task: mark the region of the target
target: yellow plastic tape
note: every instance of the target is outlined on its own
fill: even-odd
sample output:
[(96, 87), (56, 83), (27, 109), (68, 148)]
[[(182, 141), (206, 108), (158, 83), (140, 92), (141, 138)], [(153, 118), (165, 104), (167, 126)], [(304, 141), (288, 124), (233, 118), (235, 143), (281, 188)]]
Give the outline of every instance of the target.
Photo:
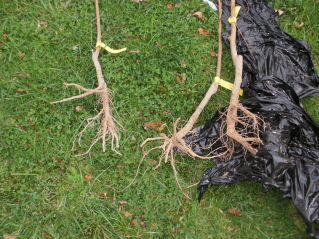
[(124, 48), (117, 50), (115, 50), (109, 47), (103, 43), (101, 42), (97, 42), (96, 47), (100, 47), (105, 49), (106, 50), (111, 53), (119, 53), (124, 51), (128, 48)]
[(241, 8), (241, 6), (236, 6), (235, 9), (235, 17), (229, 17), (228, 21), (230, 24), (234, 22), (237, 22), (237, 16)]
[[(219, 85), (227, 89), (232, 90), (233, 88), (233, 84), (224, 80), (219, 78), (220, 77), (216, 77), (215, 76), (214, 81), (219, 83)], [(244, 90), (240, 89), (239, 94), (241, 96), (243, 95), (243, 91)]]

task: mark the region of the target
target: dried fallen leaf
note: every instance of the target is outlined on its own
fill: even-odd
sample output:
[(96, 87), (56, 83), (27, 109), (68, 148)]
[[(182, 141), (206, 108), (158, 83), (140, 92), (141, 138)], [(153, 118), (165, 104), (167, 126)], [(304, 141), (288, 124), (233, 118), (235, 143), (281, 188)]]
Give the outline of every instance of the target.
[(17, 237), (16, 236), (8, 235), (3, 235), (3, 239), (16, 239)]
[(174, 10), (174, 6), (171, 4), (167, 4), (167, 8), (171, 9), (169, 10)]
[(133, 219), (132, 222), (134, 225), (139, 225), (138, 221), (135, 219)]
[(85, 175), (84, 177), (89, 183), (92, 177), (88, 175)]
[(129, 203), (126, 201), (119, 201), (120, 206), (121, 205)]
[(182, 59), (182, 63), (183, 61), (182, 66), (182, 67), (186, 67), (187, 66), (187, 62), (186, 64), (185, 59)]
[(141, 51), (137, 50), (134, 51), (135, 50), (133, 50), (128, 52), (131, 53), (139, 53)]
[(237, 216), (241, 216), (242, 215), (240, 211), (238, 210), (240, 209), (234, 208), (232, 209), (228, 209), (227, 212), (229, 213)]
[(48, 23), (44, 21), (38, 20), (36, 18), (36, 20), (38, 23), (37, 27), (39, 28), (39, 27), (43, 26), (44, 27), (48, 27)]
[(202, 20), (203, 19), (203, 15), (202, 12), (199, 11), (194, 13), (190, 16), (194, 16)]
[(102, 192), (96, 192), (98, 193), (94, 193), (94, 195), (103, 196), (101, 197), (108, 198), (107, 194)]
[(53, 237), (51, 235), (44, 233), (43, 234), (44, 239), (45, 238), (52, 239)]
[(136, 139), (133, 135), (131, 138), (131, 141), (136, 141)]
[(163, 130), (164, 130), (164, 126), (163, 125), (156, 130), (160, 132)]
[(218, 53), (216, 53), (211, 50), (210, 51), (210, 55), (214, 57), (217, 57), (218, 55)]
[(14, 125), (14, 126), (23, 130), (23, 131), (27, 131), (27, 130), (26, 126), (23, 126), (19, 124), (18, 124)]
[(141, 227), (142, 225), (142, 230), (145, 231), (146, 231), (146, 226), (144, 222), (140, 222)]
[(83, 110), (83, 106), (76, 106), (75, 109), (78, 113), (79, 112)]
[(160, 122), (152, 122), (146, 121), (148, 122), (144, 123), (144, 129), (146, 129), (147, 131), (148, 128), (159, 131), (162, 131), (164, 128), (163, 124)]
[(16, 54), (20, 59), (24, 58), (25, 54), (25, 53), (20, 52)]
[(180, 230), (177, 228), (173, 228), (172, 231), (174, 233), (180, 233)]
[(180, 77), (179, 75), (175, 77), (177, 78), (176, 79), (182, 83), (185, 83), (186, 81), (186, 73), (181, 73)]
[(78, 45), (75, 45), (71, 48), (74, 50), (78, 49)]
[(285, 13), (283, 12), (285, 11), (279, 10), (281, 9), (276, 9), (275, 12), (277, 12), (279, 16)]
[(186, 73), (181, 73), (182, 81), (184, 84), (186, 80)]
[(295, 7), (289, 9), (292, 11), (298, 9)]
[(132, 214), (127, 211), (125, 211), (124, 216), (127, 217), (132, 216)]
[(206, 29), (202, 28), (198, 28), (198, 33), (201, 35), (212, 35), (209, 33), (208, 32)]
[(29, 91), (27, 90), (22, 90), (18, 89), (15, 91), (23, 93), (27, 93), (28, 95)]
[(67, 4), (63, 5), (60, 5), (60, 8), (68, 8), (69, 5)]
[(148, 163), (155, 164), (153, 165), (157, 164), (157, 161), (153, 159), (154, 160), (152, 160)]
[(299, 22), (294, 22), (295, 25), (297, 25), (295, 26), (299, 28), (303, 26), (304, 24), (304, 22), (298, 23)]

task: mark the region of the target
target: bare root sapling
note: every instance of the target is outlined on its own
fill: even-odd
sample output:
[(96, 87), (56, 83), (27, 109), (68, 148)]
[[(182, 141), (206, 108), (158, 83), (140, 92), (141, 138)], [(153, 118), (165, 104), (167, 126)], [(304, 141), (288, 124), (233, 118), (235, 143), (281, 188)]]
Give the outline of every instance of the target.
[[(235, 68), (235, 79), (230, 101), (230, 104), (227, 111), (226, 121), (227, 129), (227, 134), (231, 139), (236, 141), (242, 145), (244, 149), (253, 154), (256, 154), (258, 145), (262, 143), (261, 139), (259, 137), (259, 129), (258, 125), (263, 121), (256, 115), (252, 113), (239, 102), (239, 94), (240, 88), (242, 81), (243, 57), (237, 54), (236, 42), (237, 18), (237, 13), (235, 5), (235, 0), (231, 0), (231, 34), (229, 38), (231, 51), (231, 54)], [(240, 125), (240, 127), (245, 127), (244, 134), (239, 132), (243, 130), (236, 129), (236, 125)], [(239, 111), (240, 113), (240, 118), (239, 115)]]
[(71, 100), (76, 99), (82, 98), (95, 93), (99, 95), (99, 102), (102, 106), (102, 108), (96, 116), (86, 119), (87, 123), (83, 130), (78, 134), (79, 145), (83, 134), (87, 129), (87, 128), (93, 125), (96, 120), (100, 120), (98, 132), (92, 142), (90, 148), (84, 153), (77, 156), (86, 154), (90, 151), (93, 146), (100, 140), (102, 140), (102, 149), (105, 153), (105, 145), (108, 136), (111, 141), (111, 148), (115, 153), (121, 154), (116, 150), (119, 146), (119, 138), (117, 125), (117, 121), (113, 118), (112, 114), (111, 109), (112, 104), (110, 91), (104, 79), (101, 66), (98, 59), (100, 51), (103, 46), (111, 52), (117, 53), (122, 51), (126, 49), (117, 50), (113, 50), (101, 43), (101, 29), (99, 9), (99, 4), (98, 0), (95, 0), (96, 15), (97, 35), (97, 44), (95, 50), (96, 51), (92, 50), (92, 59), (96, 70), (98, 85), (95, 89), (88, 89), (77, 84), (73, 83), (64, 83), (64, 85), (69, 86), (73, 86), (85, 92), (79, 95), (70, 97), (59, 101), (51, 102), (53, 104), (59, 103)]
[[(186, 144), (183, 138), (191, 131), (199, 116), (206, 105), (209, 101), (212, 95), (213, 95), (217, 92), (219, 83), (218, 81), (214, 81), (209, 88), (204, 97), (184, 127), (177, 132), (177, 126), (180, 120), (180, 118), (177, 119), (174, 124), (174, 133), (170, 137), (164, 134), (165, 133), (160, 134), (160, 137), (146, 139), (141, 146), (142, 148), (147, 142), (157, 140), (162, 140), (165, 142), (161, 145), (153, 148), (146, 153), (147, 154), (152, 150), (157, 149), (161, 149), (163, 152), (160, 158), (158, 165), (154, 169), (160, 166), (162, 161), (166, 162), (170, 161), (173, 169), (176, 182), (180, 189), (182, 190), (177, 177), (177, 171), (175, 165), (174, 150), (185, 153), (195, 158), (210, 159), (214, 156), (208, 156), (206, 157), (200, 156), (194, 153), (190, 146)], [(221, 0), (218, 0), (219, 6), (219, 17), (218, 42), (218, 57), (217, 62), (216, 79), (220, 77), (222, 57), (222, 38), (221, 34), (222, 30), (222, 26), (221, 17), (222, 13)]]

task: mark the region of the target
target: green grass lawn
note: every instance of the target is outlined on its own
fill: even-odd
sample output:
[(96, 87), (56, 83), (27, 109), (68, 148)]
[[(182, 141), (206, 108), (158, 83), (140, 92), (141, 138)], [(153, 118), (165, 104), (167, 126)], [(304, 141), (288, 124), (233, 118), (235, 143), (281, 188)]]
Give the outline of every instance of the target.
[[(122, 124), (120, 156), (109, 150), (103, 154), (100, 143), (95, 145), (90, 153), (82, 157), (75, 157), (75, 154), (86, 152), (98, 128), (92, 128), (85, 134), (81, 145), (76, 144), (72, 151), (73, 140), (78, 132), (84, 127), (86, 118), (96, 115), (99, 109), (97, 95), (53, 105), (49, 103), (80, 93), (76, 88), (62, 86), (64, 82), (77, 83), (88, 88), (96, 87), (96, 73), (90, 56), (96, 40), (95, 11), (93, 1), (28, 0), (10, 1), (1, 0), (0, 13), (0, 194), (0, 235), (15, 235), (19, 238), (251, 238), (307, 238), (306, 227), (289, 199), (279, 201), (280, 191), (274, 190), (263, 194), (261, 185), (247, 182), (240, 185), (210, 187), (201, 203), (197, 202), (198, 193), (196, 187), (188, 189), (191, 200), (185, 198), (176, 185), (170, 164), (164, 164), (156, 170), (152, 169), (158, 161), (161, 151), (152, 151), (142, 162), (138, 176), (132, 186), (122, 191), (133, 179), (140, 161), (147, 150), (157, 145), (155, 141), (140, 149), (140, 145), (147, 137), (157, 137), (160, 132), (143, 126), (147, 122), (160, 122), (165, 126), (163, 133), (170, 134), (174, 121), (180, 116), (184, 123), (199, 104), (215, 75), (216, 59), (210, 52), (217, 52), (217, 14), (200, 0), (184, 1), (150, 0), (137, 3), (129, 0), (101, 0), (100, 5), (103, 42), (116, 49), (127, 47), (128, 51), (115, 55), (102, 51), (100, 59), (106, 81), (114, 93), (114, 116)], [(319, 69), (319, 3), (315, 0), (302, 1), (296, 0), (283, 1), (273, 0), (274, 7), (285, 12), (279, 17), (283, 28), (293, 36), (310, 41), (317, 71)], [(176, 155), (176, 165), (182, 185), (187, 186), (198, 182), (205, 170), (212, 165), (210, 161), (195, 160), (183, 155)], [(230, 91), (220, 88), (207, 106), (196, 125), (206, 122), (217, 109), (228, 105)], [(229, 51), (225, 46), (222, 78), (232, 81), (234, 72)], [(319, 122), (318, 96), (303, 100), (309, 113)], [(241, 212), (241, 216), (230, 214), (226, 210), (236, 208)], [(202, 20), (190, 15), (200, 10), (204, 16)], [(197, 28), (205, 28), (210, 35), (200, 35)], [(169, 9), (166, 4), (173, 4), (174, 10)], [(300, 28), (294, 23), (305, 23)], [(186, 73), (186, 81), (181, 80)], [(78, 111), (77, 105), (84, 109)]]

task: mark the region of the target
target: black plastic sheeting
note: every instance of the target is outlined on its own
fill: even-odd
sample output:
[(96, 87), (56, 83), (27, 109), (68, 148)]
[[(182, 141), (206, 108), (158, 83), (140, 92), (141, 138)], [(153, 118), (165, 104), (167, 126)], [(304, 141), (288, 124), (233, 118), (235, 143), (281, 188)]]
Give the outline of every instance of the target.
[[(319, 218), (319, 128), (315, 121), (309, 116), (300, 102), (301, 98), (318, 94), (319, 77), (315, 71), (307, 42), (292, 37), (280, 28), (274, 8), (263, 0), (237, 0), (235, 4), (241, 6), (237, 21), (237, 48), (238, 54), (243, 55), (244, 60), (242, 88), (248, 98), (240, 102), (248, 109), (263, 119), (265, 123), (260, 126), (260, 137), (263, 142), (256, 155), (245, 152), (240, 145), (237, 145), (231, 159), (226, 161), (220, 158), (213, 159), (214, 166), (206, 171), (199, 185), (199, 201), (209, 185), (239, 183), (245, 180), (262, 183), (266, 191), (275, 187), (282, 191), (282, 198), (292, 198), (294, 204), (307, 226), (307, 231), (311, 236), (319, 238), (319, 231), (314, 224)], [(225, 150), (221, 138), (226, 137), (224, 132), (220, 132), (222, 122), (225, 118), (225, 109), (222, 109), (208, 122), (186, 135), (184, 139), (198, 155), (214, 152), (216, 154), (221, 153)], [(229, 45), (227, 38), (230, 33), (230, 25), (227, 21), (230, 15), (230, 1), (223, 0), (223, 21), (226, 26), (227, 32), (222, 35)]]

